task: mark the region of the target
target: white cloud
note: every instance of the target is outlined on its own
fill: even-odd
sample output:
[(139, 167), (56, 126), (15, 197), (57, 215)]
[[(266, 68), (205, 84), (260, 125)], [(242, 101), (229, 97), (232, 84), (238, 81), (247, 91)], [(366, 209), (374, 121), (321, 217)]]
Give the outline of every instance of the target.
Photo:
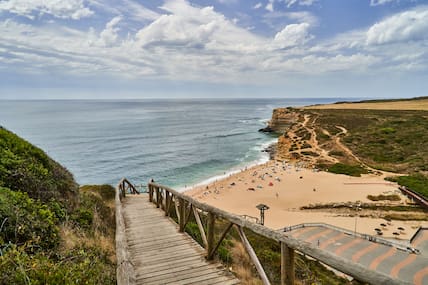
[(259, 2), (253, 6), (253, 9), (260, 9), (261, 8), (263, 4), (260, 2)]
[(297, 4), (303, 6), (310, 6), (314, 4), (318, 0), (284, 0), (285, 4), (286, 4), (287, 8), (289, 8), (295, 4)]
[(57, 18), (63, 18), (65, 19), (70, 18), (76, 20), (86, 17), (91, 16), (94, 12), (84, 5), (83, 0), (6, 0), (0, 2), (0, 11), (5, 11), (27, 17), (27, 18), (34, 19), (36, 15), (40, 16), (44, 14), (48, 14), (53, 16)]
[(273, 12), (274, 11), (273, 2), (274, 2), (273, 0), (269, 0), (269, 1), (265, 7), (266, 10), (270, 12)]
[(110, 46), (114, 45), (117, 41), (118, 36), (117, 32), (120, 30), (116, 26), (122, 19), (121, 15), (116, 17), (114, 17), (111, 21), (107, 23), (105, 28), (100, 34), (100, 38), (102, 42), (105, 46)]
[(370, 6), (374, 6), (383, 5), (391, 2), (395, 2), (398, 0), (371, 0), (370, 2)]
[(292, 24), (288, 25), (282, 30), (276, 34), (273, 43), (280, 48), (287, 48), (304, 44), (314, 37), (309, 34), (309, 29), (310, 25), (307, 23), (303, 23), (299, 24)]
[(384, 44), (398, 42), (402, 42), (426, 39), (428, 39), (428, 7), (422, 7), (417, 9), (406, 11), (392, 16), (372, 26), (367, 32), (367, 36), (366, 43), (370, 45), (377, 44)]
[[(418, 26), (425, 21), (422, 8), (408, 11), (413, 16), (406, 16), (404, 12), (388, 18), (372, 27), (375, 31), (366, 30), (350, 31), (332, 38), (315, 41), (310, 29), (318, 22), (316, 17), (308, 12), (268, 13), (269, 17), (281, 17), (292, 24), (285, 25), (275, 36), (261, 36), (242, 27), (213, 8), (195, 6), (184, 0), (171, 0), (164, 3), (160, 8), (162, 14), (149, 13), (141, 18), (153, 17), (152, 22), (145, 21), (136, 31), (129, 27), (129, 14), (124, 12), (117, 17), (118, 10), (112, 11), (108, 23), (100, 27), (75, 29), (56, 23), (46, 23), (42, 26), (19, 24), (16, 18), (0, 22), (0, 69), (8, 68), (16, 70), (21, 74), (29, 73), (38, 74), (57, 72), (63, 74), (78, 76), (96, 74), (122, 78), (126, 76), (175, 80), (193, 80), (205, 82), (253, 83), (258, 79), (262, 82), (283, 82), (279, 78), (284, 78), (291, 74), (325, 75), (330, 72), (343, 71), (350, 73), (381, 73), (386, 70), (403, 71), (428, 68), (426, 41), (412, 24)], [(400, 38), (423, 39), (419, 41), (405, 42), (392, 41), (387, 37), (381, 35), (391, 28), (394, 35), (399, 31)], [(394, 25), (405, 26), (411, 31), (403, 38), (401, 29), (394, 28)], [(366, 44), (368, 34), (373, 33), (373, 42), (382, 44)], [(401, 17), (414, 19), (411, 26), (408, 21), (400, 21)], [(119, 0), (126, 6), (126, 1)], [(378, 24), (380, 28), (374, 28)]]
[(171, 14), (161, 16), (153, 22), (139, 31), (136, 36), (140, 45), (145, 46), (152, 44), (159, 46), (183, 46), (196, 48), (201, 50), (207, 49), (239, 50), (244, 49), (249, 50), (254, 48), (261, 39), (251, 34), (248, 30), (237, 27), (233, 22), (228, 20), (222, 15), (214, 11), (213, 7), (209, 7), (199, 8), (191, 6), (188, 2), (180, 0), (166, 2), (162, 8)]
[(305, 11), (301, 11), (299, 12), (289, 12), (283, 13), (284, 16), (291, 20), (299, 22), (305, 22), (311, 25), (312, 26), (314, 26), (318, 24), (318, 18), (315, 16), (310, 12)]

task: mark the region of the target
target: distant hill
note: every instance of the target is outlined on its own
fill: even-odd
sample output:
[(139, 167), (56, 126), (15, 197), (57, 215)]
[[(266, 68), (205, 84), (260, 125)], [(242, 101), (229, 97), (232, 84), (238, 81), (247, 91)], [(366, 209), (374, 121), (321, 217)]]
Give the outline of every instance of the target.
[(337, 102), (333, 104), (317, 105), (307, 106), (302, 109), (360, 109), (383, 110), (424, 110), (428, 111), (428, 96), (423, 97), (419, 97), (406, 99), (386, 99), (366, 100), (355, 102)]

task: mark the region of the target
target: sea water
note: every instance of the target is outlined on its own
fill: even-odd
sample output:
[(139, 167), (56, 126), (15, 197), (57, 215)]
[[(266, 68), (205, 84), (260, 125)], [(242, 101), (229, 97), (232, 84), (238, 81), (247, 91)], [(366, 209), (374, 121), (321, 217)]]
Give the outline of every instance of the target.
[(120, 100), (60, 100), (26, 101), (0, 101), (0, 125), (10, 130), (41, 148), (49, 155), (71, 171), (79, 184), (108, 184), (115, 185), (122, 177), (126, 177), (135, 184), (145, 184), (152, 178), (157, 182), (176, 188), (190, 187), (195, 184), (234, 169), (238, 169), (267, 159), (267, 154), (261, 151), (277, 138), (257, 131), (270, 119), (274, 107), (298, 106), (337, 101), (342, 99), (319, 99), (204, 99)]

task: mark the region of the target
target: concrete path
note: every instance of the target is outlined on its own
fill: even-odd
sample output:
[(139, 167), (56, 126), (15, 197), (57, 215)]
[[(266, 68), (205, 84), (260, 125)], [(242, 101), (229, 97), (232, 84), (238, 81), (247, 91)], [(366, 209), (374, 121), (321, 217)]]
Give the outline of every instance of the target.
[(418, 285), (428, 285), (428, 230), (419, 231), (417, 236), (413, 240), (411, 245), (419, 250), (421, 254), (415, 254), (392, 247), (350, 235), (340, 231), (320, 226), (313, 226), (296, 229), (285, 233), (285, 235), (289, 235), (314, 244), (320, 248), (335, 254), (335, 255), (346, 258), (367, 267), (372, 270), (380, 271), (402, 281), (409, 282)]

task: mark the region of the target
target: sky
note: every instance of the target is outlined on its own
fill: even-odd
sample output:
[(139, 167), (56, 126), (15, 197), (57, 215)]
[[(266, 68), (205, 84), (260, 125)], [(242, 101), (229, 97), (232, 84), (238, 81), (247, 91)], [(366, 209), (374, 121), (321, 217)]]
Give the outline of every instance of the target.
[(362, 98), (390, 98), (428, 96), (428, 0), (169, 0), (0, 0), (0, 99), (94, 99), (207, 97), (211, 98), (248, 97), (284, 98), (317, 97)]

